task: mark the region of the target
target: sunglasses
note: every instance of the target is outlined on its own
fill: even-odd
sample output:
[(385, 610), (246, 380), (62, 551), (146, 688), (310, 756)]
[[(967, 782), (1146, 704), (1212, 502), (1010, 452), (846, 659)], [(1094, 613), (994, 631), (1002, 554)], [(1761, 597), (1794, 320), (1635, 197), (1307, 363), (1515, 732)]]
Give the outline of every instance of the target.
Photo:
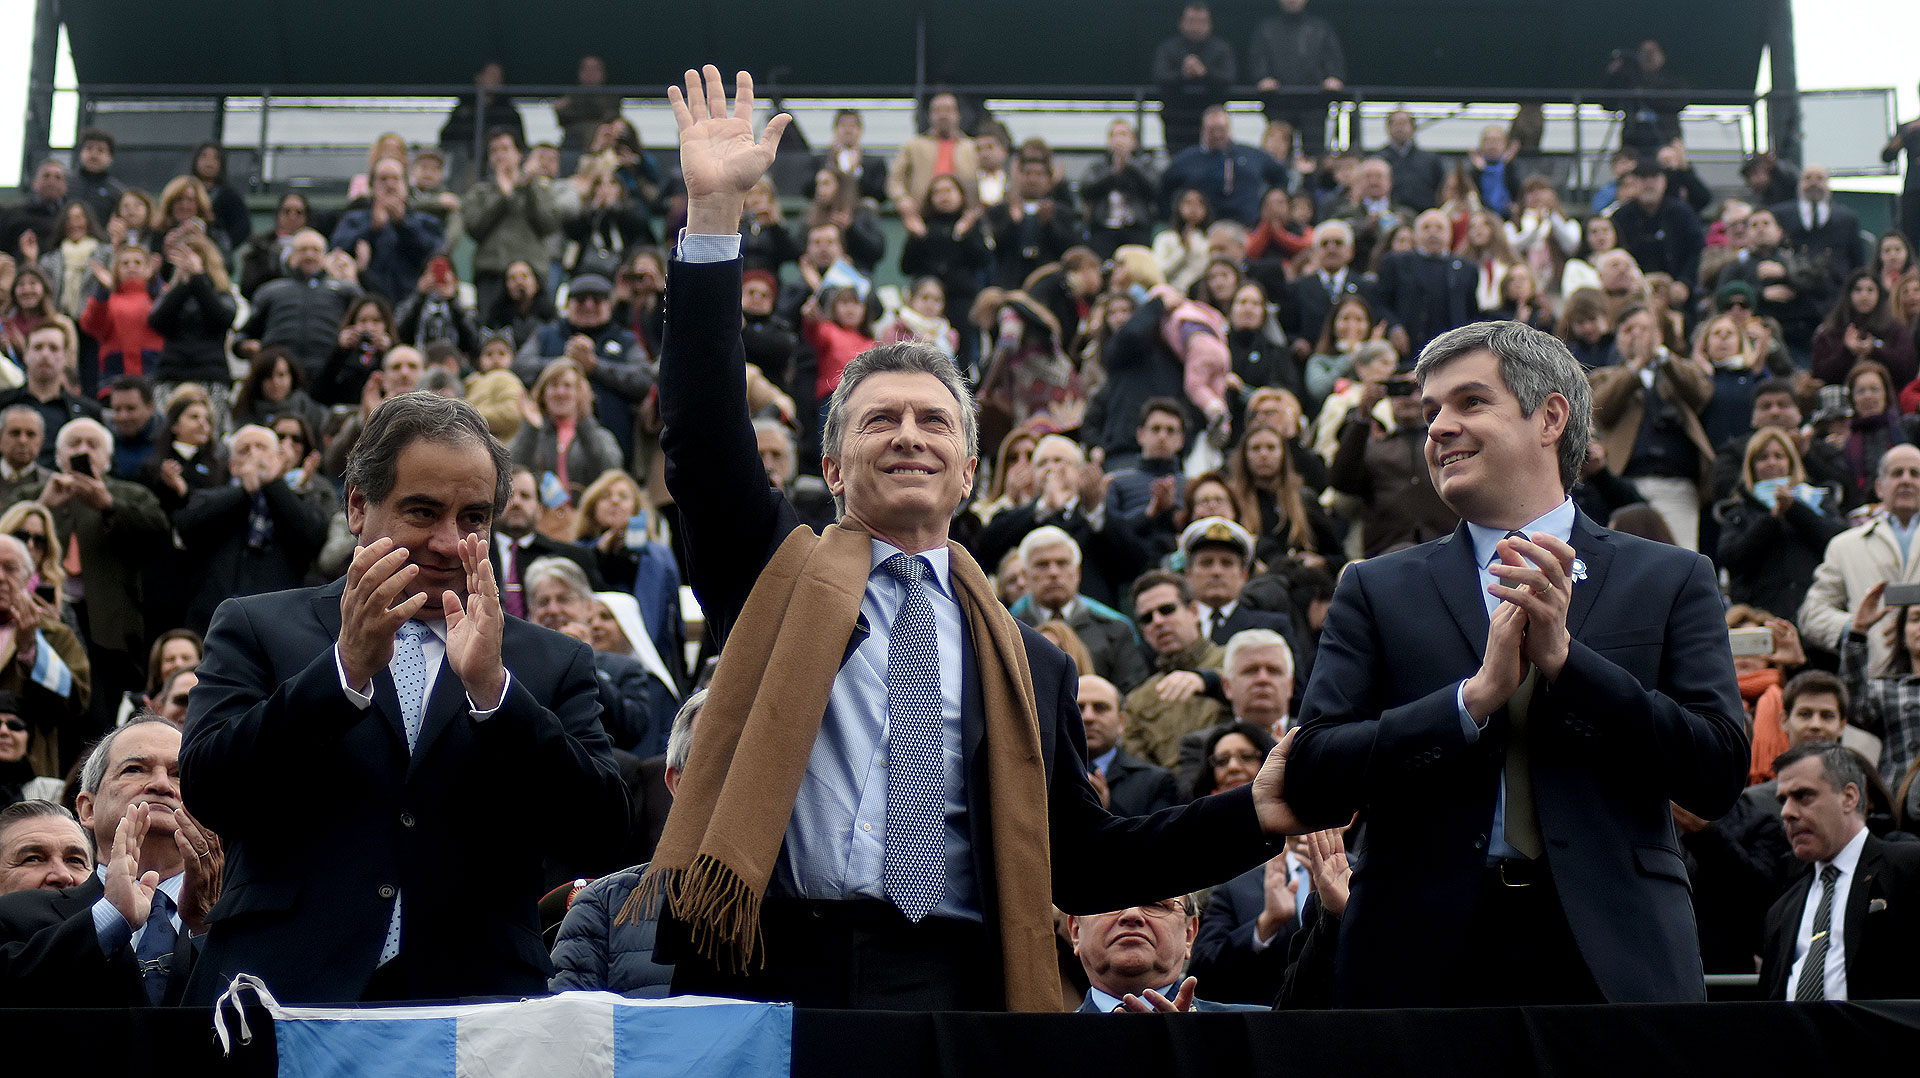
[(43, 551), (48, 549), (48, 537), (43, 533), (32, 533), (21, 531), (11, 532), (12, 537), (24, 543), (37, 547)]
[(26, 733), (29, 729), (28, 723), (22, 719), (15, 717), (9, 717), (4, 720), (0, 720), (0, 725), (9, 731), (17, 733)]
[(1217, 753), (1209, 758), (1209, 762), (1213, 768), (1224, 768), (1236, 762), (1257, 765), (1265, 759), (1260, 753), (1252, 751)]
[(1143, 625), (1151, 625), (1157, 620), (1164, 619), (1170, 617), (1180, 610), (1180, 603), (1169, 602), (1137, 613), (1136, 620)]

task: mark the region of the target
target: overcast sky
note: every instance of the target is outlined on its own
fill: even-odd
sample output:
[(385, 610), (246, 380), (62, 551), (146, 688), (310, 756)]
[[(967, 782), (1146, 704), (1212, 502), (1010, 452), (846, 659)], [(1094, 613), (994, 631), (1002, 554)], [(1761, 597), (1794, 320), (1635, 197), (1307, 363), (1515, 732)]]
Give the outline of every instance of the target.
[[(1893, 86), (1898, 92), (1898, 113), (1903, 120), (1920, 116), (1920, 101), (1916, 95), (1916, 82), (1920, 80), (1920, 60), (1916, 60), (1915, 42), (1920, 41), (1920, 0), (1794, 0), (1800, 82), (1803, 89), (1845, 89)], [(19, 28), (0, 38), (0, 89), (0, 187), (17, 184), (31, 40), (34, 0), (0, 0), (0, 26)], [(1896, 179), (1835, 184), (1898, 189)]]

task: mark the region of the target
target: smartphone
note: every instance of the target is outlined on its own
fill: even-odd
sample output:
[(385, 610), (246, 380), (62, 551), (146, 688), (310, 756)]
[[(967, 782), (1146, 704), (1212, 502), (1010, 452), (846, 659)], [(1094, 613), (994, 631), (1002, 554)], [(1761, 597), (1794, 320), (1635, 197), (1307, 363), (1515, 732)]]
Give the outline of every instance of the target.
[(1393, 379), (1384, 383), (1386, 396), (1390, 398), (1406, 397), (1415, 395), (1419, 389), (1419, 384), (1411, 380)]
[(90, 454), (86, 453), (75, 453), (70, 459), (69, 464), (73, 473), (91, 477), (95, 477)]
[(1763, 627), (1746, 627), (1729, 629), (1730, 646), (1734, 657), (1763, 657), (1773, 654), (1774, 644), (1771, 630)]
[(569, 496), (565, 486), (553, 472), (545, 472), (540, 477), (539, 486), (541, 503), (548, 509), (556, 509), (568, 502)]
[(1885, 589), (1882, 599), (1883, 604), (1890, 607), (1920, 605), (1920, 583), (1889, 583)]
[(428, 272), (433, 282), (437, 285), (444, 285), (452, 279), (452, 264), (446, 256), (437, 256), (428, 263)]
[(640, 511), (630, 518), (625, 531), (625, 544), (628, 550), (639, 550), (644, 548), (648, 542), (647, 520), (644, 511)]

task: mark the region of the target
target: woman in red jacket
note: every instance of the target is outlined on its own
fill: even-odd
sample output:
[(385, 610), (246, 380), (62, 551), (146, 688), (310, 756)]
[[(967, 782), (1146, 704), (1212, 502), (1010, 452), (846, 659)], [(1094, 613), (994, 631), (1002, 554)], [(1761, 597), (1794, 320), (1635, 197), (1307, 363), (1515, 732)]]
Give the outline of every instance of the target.
[(78, 328), (98, 343), (97, 358), (91, 363), (81, 363), (82, 393), (103, 396), (112, 382), (123, 375), (151, 375), (164, 347), (164, 337), (148, 324), (154, 301), (152, 272), (155, 256), (137, 246), (122, 244), (114, 250), (111, 273), (97, 272), (98, 285), (82, 310)]

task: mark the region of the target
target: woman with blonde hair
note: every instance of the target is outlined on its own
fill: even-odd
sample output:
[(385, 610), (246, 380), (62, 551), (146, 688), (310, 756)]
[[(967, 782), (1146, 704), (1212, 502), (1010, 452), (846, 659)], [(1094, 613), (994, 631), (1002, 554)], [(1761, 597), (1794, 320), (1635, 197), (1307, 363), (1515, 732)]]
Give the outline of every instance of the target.
[(1847, 526), (1837, 511), (1840, 501), (1836, 492), (1808, 484), (1805, 468), (1791, 431), (1771, 426), (1758, 428), (1748, 441), (1735, 493), (1714, 508), (1721, 526), (1717, 560), (1729, 577), (1729, 600), (1771, 610), (1798, 612), (1831, 539)]
[(523, 423), (508, 446), (514, 462), (538, 474), (553, 472), (571, 493), (583, 483), (621, 465), (622, 458), (616, 438), (595, 420), (593, 393), (577, 364), (565, 357), (548, 362), (536, 380), (530, 394), (540, 417), (540, 424)]
[(152, 225), (157, 230), (164, 230), (162, 251), (187, 235), (196, 233), (207, 236), (214, 242), (223, 259), (230, 253), (227, 237), (217, 228), (211, 198), (204, 184), (190, 174), (176, 177), (165, 185), (158, 201), (159, 219)]
[(0, 534), (9, 535), (26, 546), (32, 561), (33, 574), (39, 578), (36, 592), (44, 602), (64, 606), (67, 574), (64, 565), (64, 550), (58, 548), (58, 533), (51, 510), (37, 501), (20, 501), (8, 506), (0, 515)]
[(581, 494), (573, 537), (578, 545), (590, 548), (596, 567), (609, 589), (631, 595), (639, 606), (646, 630), (659, 654), (673, 670), (677, 685), (685, 681), (684, 633), (679, 604), (681, 574), (659, 514), (652, 510), (641, 487), (625, 471), (610, 469), (599, 475)]

